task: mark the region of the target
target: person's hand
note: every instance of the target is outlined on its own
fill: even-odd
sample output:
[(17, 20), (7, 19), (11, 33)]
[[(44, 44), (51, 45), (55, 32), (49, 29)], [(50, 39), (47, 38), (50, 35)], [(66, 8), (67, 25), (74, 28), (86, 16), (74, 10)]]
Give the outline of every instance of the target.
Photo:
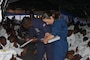
[(16, 58), (12, 58), (9, 60), (16, 60)]
[(38, 40), (38, 39), (34, 37), (32, 41), (32, 42), (36, 43)]
[(45, 36), (42, 41), (44, 44), (47, 44), (49, 40), (53, 38), (54, 36), (53, 35), (49, 33), (45, 33)]
[(25, 38), (25, 40), (26, 42), (30, 40), (30, 38)]
[(41, 41), (45, 44), (46, 44), (49, 42), (45, 39)]
[(18, 48), (18, 46), (16, 42), (15, 41), (13, 46), (17, 48)]

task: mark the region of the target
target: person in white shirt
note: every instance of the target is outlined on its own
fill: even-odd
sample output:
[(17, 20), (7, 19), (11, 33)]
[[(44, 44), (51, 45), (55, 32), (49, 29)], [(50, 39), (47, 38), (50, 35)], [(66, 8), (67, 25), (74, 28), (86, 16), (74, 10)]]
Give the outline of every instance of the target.
[(7, 40), (6, 39), (4, 36), (1, 36), (0, 39), (0, 44), (3, 50), (4, 49), (9, 49), (10, 47), (10, 42)]
[(67, 38), (69, 49), (70, 50), (75, 50), (76, 47), (74, 45), (75, 39), (75, 35), (73, 34), (73, 30), (68, 30), (68, 34)]
[(8, 38), (9, 42), (10, 40), (11, 46), (10, 48), (14, 49), (19, 56), (21, 56), (21, 52), (23, 52), (23, 49), (20, 48), (20, 44), (19, 44), (17, 36), (13, 35), (10, 35)]
[(83, 57), (82, 60), (86, 59), (90, 59), (90, 41), (89, 41), (86, 48), (82, 51), (81, 56)]
[(73, 59), (75, 51), (74, 53), (74, 50), (71, 50), (67, 52), (66, 59), (64, 60), (69, 60)]
[(13, 56), (12, 55), (16, 56), (16, 51), (15, 50), (10, 48), (10, 46), (11, 46), (9, 41), (7, 40), (6, 39), (4, 36), (1, 36), (0, 39), (0, 49), (1, 47), (0, 52), (0, 57), (1, 55), (0, 60), (11, 60), (9, 59)]
[(0, 25), (0, 36), (4, 36), (7, 40), (8, 37), (8, 33), (7, 35), (6, 31), (2, 25)]
[(80, 32), (79, 33), (79, 29), (80, 28), (76, 27), (74, 29), (75, 38), (75, 42), (74, 43), (77, 47), (83, 40), (83, 39)]

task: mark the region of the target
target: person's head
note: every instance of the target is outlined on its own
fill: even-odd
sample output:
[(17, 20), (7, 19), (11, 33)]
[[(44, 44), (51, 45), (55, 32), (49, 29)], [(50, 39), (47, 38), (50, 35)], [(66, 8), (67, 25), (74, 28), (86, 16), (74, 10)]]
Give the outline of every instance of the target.
[(24, 35), (24, 39), (25, 41), (29, 41), (31, 38), (29, 34), (28, 33)]
[(86, 30), (82, 30), (81, 33), (84, 37), (86, 34)]
[(71, 59), (73, 58), (74, 52), (73, 50), (69, 51), (68, 50), (66, 57), (66, 58)]
[(16, 33), (14, 29), (12, 28), (8, 28), (7, 30), (6, 28), (6, 33), (9, 35), (16, 35)]
[(74, 32), (73, 30), (74, 34), (75, 34), (79, 32), (79, 28), (80, 27), (76, 26), (74, 28)]
[(73, 30), (68, 30), (68, 36), (71, 36), (73, 32)]
[(18, 42), (18, 39), (16, 35), (10, 35), (8, 38), (8, 39), (11, 43), (16, 42)]
[(60, 15), (60, 13), (56, 11), (46, 11), (48, 12), (44, 12), (42, 15), (42, 19), (47, 25), (52, 24), (53, 24), (55, 20), (59, 19)]
[(87, 41), (88, 39), (88, 37), (84, 37), (83, 40), (83, 41)]
[(31, 18), (27, 17), (24, 17), (22, 21), (22, 26), (27, 29), (32, 26), (32, 22)]
[(0, 43), (4, 46), (5, 46), (7, 42), (6, 43), (6, 38), (3, 36), (1, 36), (0, 39)]
[(75, 54), (71, 60), (79, 60), (83, 57), (81, 55), (77, 54), (76, 55)]
[(89, 48), (90, 46), (90, 40), (87, 45)]

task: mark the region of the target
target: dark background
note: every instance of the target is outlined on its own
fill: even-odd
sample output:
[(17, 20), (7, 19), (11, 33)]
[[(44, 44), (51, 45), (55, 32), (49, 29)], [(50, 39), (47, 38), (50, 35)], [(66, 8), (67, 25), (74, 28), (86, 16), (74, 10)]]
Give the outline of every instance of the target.
[(13, 9), (19, 9), (17, 8), (24, 9), (33, 9), (33, 8), (37, 10), (53, 10), (51, 9), (58, 10), (64, 12), (66, 12), (72, 15), (80, 17), (86, 18), (90, 17), (90, 0), (15, 0), (17, 1), (13, 0), (9, 0), (10, 4), (9, 2), (8, 8)]

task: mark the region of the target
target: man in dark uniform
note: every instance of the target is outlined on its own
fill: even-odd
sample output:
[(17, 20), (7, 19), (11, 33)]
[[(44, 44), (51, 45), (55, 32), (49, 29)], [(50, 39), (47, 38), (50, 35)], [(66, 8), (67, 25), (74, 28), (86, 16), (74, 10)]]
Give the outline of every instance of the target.
[[(24, 38), (25, 42), (30, 41), (28, 40), (32, 39), (36, 38), (36, 32), (31, 21), (33, 21), (28, 17), (24, 17), (22, 21), (22, 28), (24, 29), (25, 35), (24, 33)], [(34, 51), (36, 50), (36, 43), (33, 39), (33, 41), (29, 43), (25, 46), (22, 48), (24, 48), (24, 52), (22, 53), (22, 57), (20, 57), (24, 60), (29, 60), (27, 59), (32, 60), (36, 60), (35, 57)]]
[[(47, 44), (42, 43), (42, 39), (44, 38), (45, 34), (45, 33), (50, 32), (51, 32), (51, 30), (50, 26), (48, 26), (40, 19), (33, 19), (32, 22), (33, 22), (33, 26), (34, 26), (37, 33), (38, 42), (37, 43), (37, 55), (36, 56), (37, 60), (42, 60), (44, 54), (46, 53), (47, 59), (48, 60), (52, 60), (53, 58), (53, 52), (52, 54), (53, 48), (53, 43)], [(51, 50), (52, 48), (52, 52)]]
[[(43, 44), (41, 40), (44, 38), (45, 34), (45, 33), (50, 32), (51, 32), (51, 30), (50, 26), (48, 26), (40, 19), (36, 19), (38, 18), (34, 19), (36, 18), (32, 18), (32, 22), (31, 20), (33, 28), (31, 30), (29, 27), (29, 32), (30, 36), (34, 37), (35, 36), (38, 38), (37, 47), (36, 60), (42, 60), (44, 54), (45, 52), (47, 56), (47, 60), (52, 60), (53, 58), (53, 52), (52, 54), (53, 48), (53, 43), (47, 44)], [(30, 20), (28, 17), (25, 17), (26, 21), (27, 19)], [(24, 21), (24, 20), (23, 19), (23, 21)], [(28, 22), (29, 22), (29, 21), (28, 20)], [(52, 49), (52, 50), (51, 51), (51, 49)]]

